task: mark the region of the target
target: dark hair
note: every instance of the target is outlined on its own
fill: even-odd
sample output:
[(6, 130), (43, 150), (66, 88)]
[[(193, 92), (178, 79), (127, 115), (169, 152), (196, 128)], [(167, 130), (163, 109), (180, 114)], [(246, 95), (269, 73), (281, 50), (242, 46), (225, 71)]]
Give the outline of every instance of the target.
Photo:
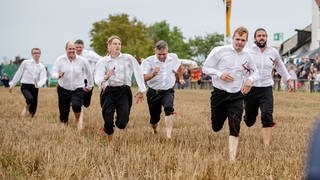
[(263, 31), (267, 34), (265, 35), (268, 36), (267, 31), (263, 28), (259, 28), (255, 30), (254, 37), (255, 38), (258, 31)]
[(83, 40), (79, 39), (75, 41), (75, 44), (79, 44), (84, 45), (84, 44)]
[(159, 50), (164, 49), (168, 49), (168, 45), (166, 41), (162, 40), (161, 40), (157, 42), (155, 46), (155, 49)]

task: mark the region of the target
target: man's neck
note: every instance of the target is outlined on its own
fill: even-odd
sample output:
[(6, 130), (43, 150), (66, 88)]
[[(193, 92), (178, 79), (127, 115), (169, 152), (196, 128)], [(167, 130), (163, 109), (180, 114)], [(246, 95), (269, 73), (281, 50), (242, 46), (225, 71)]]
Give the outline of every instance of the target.
[(114, 59), (120, 56), (120, 53), (112, 53), (110, 54), (111, 58), (113, 58)]
[(266, 47), (260, 48), (259, 46), (260, 52), (264, 53), (263, 52), (265, 51)]
[(38, 59), (32, 59), (37, 63), (35, 64), (39, 64), (40, 60)]

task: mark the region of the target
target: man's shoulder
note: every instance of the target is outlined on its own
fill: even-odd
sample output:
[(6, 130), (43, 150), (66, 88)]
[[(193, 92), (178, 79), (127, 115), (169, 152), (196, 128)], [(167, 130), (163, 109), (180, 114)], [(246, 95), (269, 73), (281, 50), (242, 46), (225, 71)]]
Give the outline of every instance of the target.
[(279, 52), (275, 47), (269, 46), (268, 45), (267, 50), (274, 54), (279, 55)]
[(216, 53), (225, 52), (232, 50), (232, 45), (224, 45), (220, 46), (217, 46), (212, 49), (212, 52)]
[(148, 62), (150, 62), (156, 60), (156, 59), (155, 55), (152, 55), (148, 57), (143, 60), (143, 61)]
[(67, 58), (66, 54), (64, 54), (59, 56), (58, 56), (56, 60), (59, 61), (67, 59)]
[(21, 64), (31, 63), (35, 60), (31, 59), (27, 59), (23, 60)]
[(121, 54), (121, 56), (127, 59), (135, 59), (135, 57), (134, 57), (130, 54), (126, 53), (122, 53), (124, 54)]
[(85, 58), (87, 56), (91, 58), (93, 57), (96, 58), (101, 58), (101, 56), (94, 51), (92, 50), (84, 49), (82, 53)]

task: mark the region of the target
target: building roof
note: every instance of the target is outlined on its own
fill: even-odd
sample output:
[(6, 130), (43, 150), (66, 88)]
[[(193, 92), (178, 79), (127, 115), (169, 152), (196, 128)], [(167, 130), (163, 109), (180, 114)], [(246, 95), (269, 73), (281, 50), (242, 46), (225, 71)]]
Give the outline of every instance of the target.
[(296, 29), (297, 33), (285, 41), (280, 45), (280, 49), (279, 51), (282, 56), (291, 56), (291, 55), (299, 53), (298, 50), (302, 48), (305, 45), (311, 42), (311, 24), (301, 30)]

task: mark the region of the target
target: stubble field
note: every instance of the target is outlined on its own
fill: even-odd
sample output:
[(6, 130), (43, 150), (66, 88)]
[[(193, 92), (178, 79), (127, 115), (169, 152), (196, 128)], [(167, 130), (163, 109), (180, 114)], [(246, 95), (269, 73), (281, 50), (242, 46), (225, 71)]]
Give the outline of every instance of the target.
[(264, 149), (261, 136), (261, 124), (259, 118), (254, 127), (248, 128), (242, 121), (237, 159), (236, 163), (230, 163), (228, 155), (228, 125), (226, 121), (222, 131), (215, 133), (210, 128), (210, 90), (175, 90), (175, 116), (172, 140), (165, 139), (163, 113), (158, 134), (154, 134), (149, 124), (149, 117), (146, 100), (141, 104), (133, 104), (129, 124), (125, 130), (115, 130), (112, 148), (105, 142), (105, 136), (101, 130), (103, 123), (99, 101), (99, 93), (98, 88), (94, 89), (93, 99), (89, 108), (84, 110), (84, 127), (83, 131), (78, 131), (74, 119), (73, 113), (69, 114), (70, 121), (69, 126), (62, 125), (59, 121), (56, 88), (40, 89), (38, 110), (35, 118), (20, 118), (19, 115), (24, 105), (24, 99), (18, 87), (10, 94), (7, 89), (0, 88), (0, 179), (299, 179), (303, 178), (309, 138), (317, 116), (320, 111), (320, 94), (299, 92), (295, 93), (275, 92), (275, 107), (274, 118), (278, 125), (273, 130), (273, 137), (270, 147)]

